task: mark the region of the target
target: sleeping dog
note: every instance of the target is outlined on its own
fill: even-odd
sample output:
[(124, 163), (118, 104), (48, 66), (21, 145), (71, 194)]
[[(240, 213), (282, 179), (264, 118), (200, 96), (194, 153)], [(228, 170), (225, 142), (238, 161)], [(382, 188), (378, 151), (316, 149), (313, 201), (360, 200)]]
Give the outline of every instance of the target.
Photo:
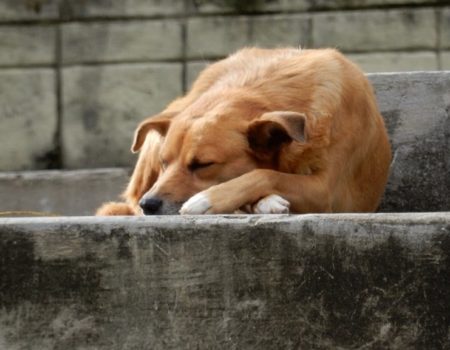
[(246, 48), (206, 68), (199, 76), (189, 93), (169, 104), (164, 111), (143, 121), (136, 130), (132, 147), (132, 152), (141, 152), (132, 176), (124, 195), (125, 203), (105, 203), (98, 211), (97, 215), (205, 214), (231, 213), (241, 210), (251, 213), (287, 213), (362, 212), (376, 211), (387, 180), (391, 156), (391, 151), (383, 119), (378, 109), (372, 87), (360, 69), (334, 49), (311, 50)]

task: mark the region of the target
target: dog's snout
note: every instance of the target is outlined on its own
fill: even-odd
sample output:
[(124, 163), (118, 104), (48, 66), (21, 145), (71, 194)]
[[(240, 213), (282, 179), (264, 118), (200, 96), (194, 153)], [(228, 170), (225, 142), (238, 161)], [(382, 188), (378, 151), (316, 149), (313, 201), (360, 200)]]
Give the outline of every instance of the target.
[(144, 215), (151, 215), (157, 213), (160, 208), (162, 207), (163, 203), (163, 202), (160, 198), (156, 197), (151, 197), (145, 198), (145, 197), (140, 200), (139, 204), (143, 211)]

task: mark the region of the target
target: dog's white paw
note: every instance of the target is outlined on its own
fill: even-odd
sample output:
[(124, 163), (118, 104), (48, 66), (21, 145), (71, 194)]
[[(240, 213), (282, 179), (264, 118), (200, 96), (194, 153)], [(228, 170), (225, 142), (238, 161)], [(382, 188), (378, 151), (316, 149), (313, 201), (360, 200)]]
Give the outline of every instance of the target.
[(270, 195), (263, 198), (258, 201), (253, 207), (253, 212), (256, 214), (285, 214), (289, 213), (290, 203), (283, 198), (277, 195)]
[(211, 204), (209, 199), (207, 195), (201, 192), (193, 196), (187, 201), (183, 204), (180, 210), (180, 214), (185, 215), (194, 215), (205, 214), (211, 208)]

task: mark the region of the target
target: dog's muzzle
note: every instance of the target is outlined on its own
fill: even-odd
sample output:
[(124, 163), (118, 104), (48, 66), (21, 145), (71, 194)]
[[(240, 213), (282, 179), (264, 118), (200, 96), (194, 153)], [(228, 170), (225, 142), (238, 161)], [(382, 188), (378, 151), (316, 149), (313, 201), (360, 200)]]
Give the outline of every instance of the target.
[(179, 214), (179, 211), (181, 207), (181, 204), (169, 202), (155, 196), (144, 197), (145, 196), (140, 200), (139, 205), (145, 215), (175, 215)]

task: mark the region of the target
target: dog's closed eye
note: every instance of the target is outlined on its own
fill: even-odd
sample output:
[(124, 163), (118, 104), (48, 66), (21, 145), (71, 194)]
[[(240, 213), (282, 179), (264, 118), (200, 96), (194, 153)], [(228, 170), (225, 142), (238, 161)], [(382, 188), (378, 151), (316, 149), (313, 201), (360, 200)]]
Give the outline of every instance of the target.
[(196, 159), (195, 159), (188, 165), (188, 169), (192, 172), (193, 172), (197, 170), (205, 168), (212, 166), (212, 165), (216, 163), (211, 161), (206, 162), (202, 162)]

